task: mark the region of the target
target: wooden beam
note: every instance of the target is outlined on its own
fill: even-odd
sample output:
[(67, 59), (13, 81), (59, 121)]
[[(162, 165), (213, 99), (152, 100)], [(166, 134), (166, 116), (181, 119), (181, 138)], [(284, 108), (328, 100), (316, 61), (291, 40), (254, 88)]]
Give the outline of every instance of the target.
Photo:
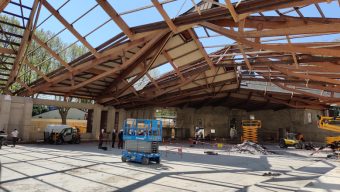
[(48, 0), (42, 0), (42, 2), (46, 9), (55, 17), (73, 34), (84, 46), (88, 48), (91, 53), (96, 57), (98, 58), (100, 57), (100, 53), (99, 53), (87, 42), (85, 38), (80, 35), (71, 24), (66, 21), (67, 20), (63, 18), (60, 13), (51, 6), (47, 1)]
[(325, 77), (313, 75), (304, 74), (296, 73), (288, 69), (286, 69), (279, 67), (275, 65), (270, 65), (270, 67), (288, 76), (291, 76), (306, 80), (307, 79), (309, 80), (323, 82), (331, 84), (340, 85), (340, 81), (335, 79), (332, 79)]
[(249, 60), (248, 61), (247, 55), (246, 55), (242, 45), (241, 43), (238, 43), (239, 50), (241, 51), (242, 55), (247, 66), (250, 71), (252, 70), (252, 67)]
[(167, 52), (165, 49), (162, 54), (163, 54), (165, 58), (166, 58), (173, 68), (182, 81), (186, 80), (185, 79), (182, 74), (179, 70), (178, 68), (173, 61), (171, 57)]
[(229, 11), (232, 17), (236, 23), (246, 18), (249, 14), (250, 13), (238, 14), (236, 11), (230, 0), (225, 0), (226, 6), (226, 7)]
[(107, 0), (96, 0), (97, 2), (111, 18), (119, 27), (123, 32), (126, 35), (131, 39), (132, 39), (134, 34), (133, 33), (130, 29), (128, 25), (125, 22), (119, 15), (116, 11), (110, 4)]
[(151, 0), (153, 4), (161, 15), (171, 30), (175, 33), (177, 33), (177, 28), (171, 19), (166, 12), (163, 7), (158, 1), (159, 0)]
[(0, 13), (5, 9), (8, 4), (9, 4), (10, 0), (2, 0), (0, 3)]
[[(125, 86), (121, 89), (119, 90), (115, 93), (116, 97), (119, 97), (128, 87), (132, 87), (134, 83), (135, 83), (141, 78), (150, 70), (152, 66), (163, 50), (168, 41), (170, 40), (173, 34), (171, 33), (169, 33), (166, 37), (162, 38), (158, 43), (157, 41), (157, 47), (151, 49), (150, 50), (149, 52), (153, 52), (153, 49), (157, 48), (155, 53), (152, 58), (149, 62), (144, 70), (140, 73)], [(144, 58), (147, 58), (149, 54), (147, 51), (144, 55)], [(142, 62), (138, 63), (135, 64), (139, 65), (143, 63)], [(117, 83), (119, 82), (114, 82)]]
[(138, 98), (139, 96), (136, 90), (133, 86), (129, 86), (129, 82), (128, 81), (124, 79), (122, 82), (126, 85), (128, 85), (128, 89), (132, 91), (134, 95), (135, 94)]
[(88, 84), (103, 78), (114, 73), (118, 71), (124, 70), (126, 68), (134, 62), (135, 62), (141, 57), (159, 41), (159, 39), (163, 37), (167, 31), (162, 33), (161, 33), (156, 36), (141, 49), (140, 49), (138, 53), (134, 54), (131, 58), (122, 64), (118, 66), (99, 75), (97, 75), (85, 81), (74, 86), (69, 88), (72, 91), (80, 88)]
[[(165, 38), (160, 38), (158, 42), (153, 44), (155, 45), (151, 47), (150, 48), (150, 49), (144, 52), (144, 55), (139, 58), (138, 62), (134, 62), (132, 63), (124, 69), (114, 81), (110, 83), (110, 84), (103, 93), (99, 96), (96, 98), (100, 100), (108, 95), (113, 95), (112, 90), (116, 87), (118, 87), (118, 85), (122, 80), (126, 79), (129, 74), (139, 66), (143, 66), (142, 65), (140, 65), (145, 63), (145, 59), (158, 47), (163, 48), (165, 43), (169, 40), (172, 35), (170, 34)], [(155, 57), (149, 62), (148, 66), (143, 71), (136, 75), (134, 79), (129, 82), (129, 85), (124, 86), (122, 89), (118, 90), (118, 88), (116, 89), (115, 96), (117, 97), (122, 93), (129, 87), (127, 86), (131, 86), (141, 78), (149, 69), (153, 64)], [(126, 57), (125, 59), (124, 53), (122, 58), (124, 63), (126, 62)], [(155, 55), (157, 55), (159, 51), (158, 49), (157, 54)], [(141, 51), (140, 49), (138, 52)], [(137, 53), (133, 54), (136, 55)], [(123, 92), (121, 91), (124, 90)]]
[(326, 108), (325, 104), (324, 106), (320, 105), (296, 105), (295, 103), (295, 105), (288, 102), (289, 101), (284, 101), (280, 99), (275, 98), (267, 95), (264, 95), (264, 97), (272, 101), (283, 104), (290, 107), (294, 108), (311, 109), (322, 110)]
[(190, 35), (193, 39), (195, 43), (199, 49), (199, 50), (210, 67), (212, 69), (215, 71), (216, 71), (216, 67), (215, 66), (208, 55), (206, 51), (203, 47), (196, 34), (193, 29), (188, 29), (188, 31)]
[(320, 95), (312, 93), (305, 91), (300, 90), (295, 88), (291, 88), (283, 84), (279, 83), (274, 83), (274, 84), (283, 89), (286, 90), (296, 93), (301, 94), (307, 96), (313, 97), (319, 99), (320, 101), (327, 102), (340, 102), (340, 98), (334, 98)]
[[(8, 38), (8, 35), (12, 35), (12, 33), (9, 33), (3, 30), (2, 26), (0, 24), (0, 32), (4, 34), (5, 38), (9, 44), (13, 52), (14, 51), (16, 54), (16, 49), (14, 47), (12, 43), (10, 43), (11, 41), (9, 36)], [(22, 36), (19, 37), (22, 38)]]
[(21, 63), (27, 48), (30, 41), (29, 39), (31, 34), (32, 30), (33, 21), (37, 7), (39, 3), (39, 0), (35, 0), (33, 4), (32, 10), (31, 10), (28, 23), (27, 22), (26, 27), (24, 31), (23, 37), (21, 40), (20, 46), (19, 47), (18, 52), (14, 61), (12, 70), (6, 84), (7, 93), (9, 88), (9, 87), (14, 81), (17, 76), (18, 73), (20, 68), (20, 63)]
[[(40, 84), (32, 88), (33, 93), (35, 93), (47, 90), (49, 87), (69, 78), (70, 74), (75, 75), (76, 75), (85, 71), (87, 71), (97, 66), (102, 63), (107, 61), (111, 59), (116, 59), (118, 55), (122, 53), (122, 50), (128, 50), (144, 44), (152, 38), (156, 36), (156, 34), (155, 33), (151, 33), (146, 36), (141, 36), (141, 37), (130, 42), (127, 42), (117, 46), (115, 46), (109, 49), (105, 50), (100, 58), (96, 58), (82, 63), (74, 67), (72, 73), (70, 72), (61, 74), (52, 78), (51, 79), (51, 83)], [(19, 95), (24, 94), (25, 94), (25, 91), (20, 91)], [(158, 31), (157, 34), (159, 33)]]
[(284, 25), (280, 28), (267, 30), (257, 31), (247, 31), (243, 33), (243, 36), (249, 38), (258, 37), (262, 37), (283, 36), (290, 35), (311, 34), (319, 34), (336, 33), (340, 32), (340, 23), (336, 23), (332, 24), (306, 24), (301, 26), (289, 27), (284, 27)]
[(182, 82), (179, 84), (175, 86), (167, 88), (168, 89), (160, 90), (162, 91), (155, 93), (157, 94), (152, 95), (152, 97), (148, 99), (154, 98), (158, 97), (168, 92), (178, 89), (183, 86), (188, 84), (195, 80), (195, 79), (201, 75), (201, 73), (199, 73), (197, 74), (192, 76), (184, 80), (186, 81)]
[[(285, 32), (285, 28), (293, 29), (297, 26), (297, 31), (300, 27), (305, 33), (310, 33), (302, 29), (303, 26), (316, 25), (324, 26), (325, 25), (339, 24), (340, 20), (339, 18), (325, 18), (309, 17), (305, 17), (306, 24), (302, 19), (296, 17), (286, 16), (277, 17), (277, 16), (247, 16), (247, 21), (244, 26), (246, 28), (252, 28), (265, 31), (268, 30), (268, 32), (265, 32), (263, 36), (264, 36), (272, 30), (279, 29), (283, 29)], [(238, 23), (236, 23), (230, 18), (222, 18), (224, 19), (219, 19), (208, 21), (215, 24), (220, 26), (229, 27), (238, 27)], [(260, 36), (259, 33), (255, 33), (257, 30), (252, 30), (254, 31), (246, 31), (246, 35), (247, 37), (249, 32), (249, 36)], [(281, 34), (285, 34), (282, 32), (277, 31), (274, 33)]]
[(199, 13), (197, 14), (201, 15), (201, 12), (200, 7), (198, 7), (194, 0), (191, 0), (192, 3), (195, 8), (195, 10)]
[(32, 89), (25, 83), (18, 78), (15, 80), (15, 81), (21, 85), (21, 86), (26, 88), (29, 92), (32, 92)]
[(37, 68), (32, 64), (31, 64), (27, 58), (25, 60), (26, 65), (28, 66), (33, 70), (40, 76), (46, 80), (44, 81), (47, 81), (49, 83), (52, 81), (43, 73)]
[(146, 75), (148, 78), (157, 89), (158, 91), (162, 91), (161, 90), (157, 82), (151, 77), (149, 73), (146, 73)]
[(95, 104), (81, 103), (71, 102), (61, 101), (51, 100), (43, 99), (39, 99), (33, 98), (33, 104), (42, 105), (52, 106), (63, 107), (68, 107), (82, 109), (94, 109), (96, 105)]
[(55, 52), (49, 47), (48, 46), (48, 45), (41, 40), (35, 35), (33, 33), (32, 38), (35, 41), (49, 53), (68, 70), (71, 71), (72, 71), (72, 67), (65, 61)]
[(12, 49), (11, 49), (0, 47), (0, 53), (3, 54), (16, 54), (16, 52)]
[[(291, 52), (294, 62), (296, 68), (299, 68), (299, 64), (297, 59), (296, 54), (295, 52)], [(289, 35), (286, 35), (287, 41), (288, 41), (288, 45), (292, 46), (291, 45), (291, 41)]]
[(296, 83), (284, 83), (287, 85), (296, 86), (294, 87), (305, 89), (303, 88), (308, 88), (322, 90), (335, 93), (340, 93), (340, 90), (337, 85), (332, 86), (330, 85), (322, 86), (324, 85), (315, 85), (312, 83), (308, 83), (308, 85), (306, 82), (298, 84)]
[[(253, 11), (251, 11), (245, 12), (250, 15), (251, 14), (260, 12), (264, 12), (270, 10), (275, 10), (287, 8), (294, 7), (302, 7), (316, 3), (329, 2), (329, 0), (292, 0), (288, 2), (287, 1), (284, 3), (283, 4), (281, 0), (276, 0), (279, 3), (271, 5), (261, 8), (259, 8)], [(281, 4), (280, 2), (278, 1), (281, 1)]]
[(289, 53), (293, 52), (309, 54), (314, 55), (330, 56), (337, 57), (340, 55), (340, 51), (335, 49), (323, 48), (311, 48), (299, 45), (292, 44), (290, 45), (286, 44), (274, 45), (261, 44), (250, 41), (244, 38), (237, 33), (231, 30), (228, 30), (224, 28), (208, 22), (202, 22), (202, 25), (216, 32), (226, 36), (244, 44), (258, 50), (270, 50), (280, 52), (285, 52)]

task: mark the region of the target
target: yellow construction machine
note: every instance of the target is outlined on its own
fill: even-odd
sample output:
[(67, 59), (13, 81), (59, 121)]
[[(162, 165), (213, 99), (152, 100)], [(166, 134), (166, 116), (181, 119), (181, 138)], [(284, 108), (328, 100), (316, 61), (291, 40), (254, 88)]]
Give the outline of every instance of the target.
[[(322, 129), (335, 132), (339, 132), (340, 134), (340, 117), (319, 116), (318, 116), (319, 120), (318, 123), (318, 127)], [(325, 139), (327, 146), (332, 148), (333, 149), (339, 149), (340, 147), (340, 136), (328, 136), (330, 137), (326, 137)]]
[(302, 134), (300, 133), (287, 133), (285, 137), (286, 138), (281, 138), (279, 142), (279, 146), (282, 148), (285, 148), (293, 146), (294, 147), (297, 149), (302, 149), (304, 146), (304, 139)]
[(249, 120), (242, 120), (242, 126), (243, 134), (241, 140), (243, 141), (247, 141), (245, 140), (251, 141), (255, 143), (258, 143), (258, 129), (261, 128), (261, 122), (260, 120), (256, 120), (253, 119)]

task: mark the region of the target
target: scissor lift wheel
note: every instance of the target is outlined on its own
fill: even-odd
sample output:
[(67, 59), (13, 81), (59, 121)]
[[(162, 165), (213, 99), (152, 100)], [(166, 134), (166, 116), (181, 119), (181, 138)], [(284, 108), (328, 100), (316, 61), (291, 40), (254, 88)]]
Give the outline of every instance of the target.
[(143, 157), (142, 160), (142, 164), (144, 165), (148, 165), (150, 161), (149, 158), (145, 157)]

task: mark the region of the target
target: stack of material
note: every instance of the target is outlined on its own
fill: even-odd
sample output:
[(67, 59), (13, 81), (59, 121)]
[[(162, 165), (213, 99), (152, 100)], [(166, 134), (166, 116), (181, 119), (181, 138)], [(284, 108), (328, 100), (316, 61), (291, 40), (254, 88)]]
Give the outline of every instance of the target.
[(231, 152), (249, 153), (250, 154), (260, 154), (265, 155), (272, 154), (269, 152), (264, 148), (262, 146), (252, 142), (248, 141), (245, 141), (241, 144), (239, 144), (232, 147)]
[(258, 129), (261, 128), (261, 121), (257, 120), (242, 120), (242, 128), (243, 130), (242, 141), (251, 141), (257, 143), (258, 141)]

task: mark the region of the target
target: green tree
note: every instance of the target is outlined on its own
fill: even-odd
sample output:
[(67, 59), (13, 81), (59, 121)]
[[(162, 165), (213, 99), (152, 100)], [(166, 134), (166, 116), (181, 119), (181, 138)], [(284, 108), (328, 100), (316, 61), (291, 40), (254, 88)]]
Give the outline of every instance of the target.
[[(59, 61), (52, 57), (50, 53), (43, 48), (32, 39), (26, 53), (26, 58), (22, 64), (18, 74), (18, 78), (25, 83), (29, 84), (41, 77), (39, 77), (37, 73), (28, 66), (26, 62), (28, 62), (33, 65), (44, 74), (47, 74), (61, 67), (63, 67)], [(77, 58), (87, 52), (87, 48), (82, 45), (65, 43), (62, 39), (53, 32), (42, 29), (37, 29), (34, 33), (34, 35), (44, 42), (65, 61), (69, 62)], [(14, 17), (0, 16), (1, 23), (0, 24), (0, 29), (2, 33), (0, 33), (0, 39), (5, 40), (0, 42), (0, 47), (13, 49), (17, 52), (21, 39), (18, 35), (23, 35), (24, 30), (15, 26), (20, 26), (20, 22), (16, 19)], [(11, 66), (6, 63), (13, 63), (15, 58), (10, 58), (2, 56), (0, 59), (0, 86), (6, 84), (6, 82), (1, 82), (1, 79), (7, 79), (11, 70)], [(70, 108), (58, 108), (63, 124), (66, 124), (67, 114)], [(32, 111), (35, 115), (42, 113), (44, 108), (41, 106), (35, 106)], [(12, 92), (13, 91), (20, 89), (21, 85), (15, 82), (11, 87)], [(17, 36), (10, 35), (6, 35), (6, 33), (16, 34)], [(73, 98), (68, 98), (64, 101), (71, 101)], [(12, 42), (18, 45), (13, 45), (9, 43), (7, 41)]]
[[(87, 103), (92, 103), (92, 101), (88, 99), (84, 99), (71, 97), (67, 97), (55, 96), (55, 100), (57, 100), (66, 102), (70, 102)], [(67, 122), (67, 116), (70, 108), (68, 107), (57, 107), (58, 110), (62, 120), (62, 124), (66, 124)], [(88, 112), (85, 110), (81, 109), (79, 110), (83, 110), (84, 112)]]
[(48, 106), (42, 105), (33, 105), (32, 114), (32, 116), (35, 116), (49, 111), (47, 107)]

